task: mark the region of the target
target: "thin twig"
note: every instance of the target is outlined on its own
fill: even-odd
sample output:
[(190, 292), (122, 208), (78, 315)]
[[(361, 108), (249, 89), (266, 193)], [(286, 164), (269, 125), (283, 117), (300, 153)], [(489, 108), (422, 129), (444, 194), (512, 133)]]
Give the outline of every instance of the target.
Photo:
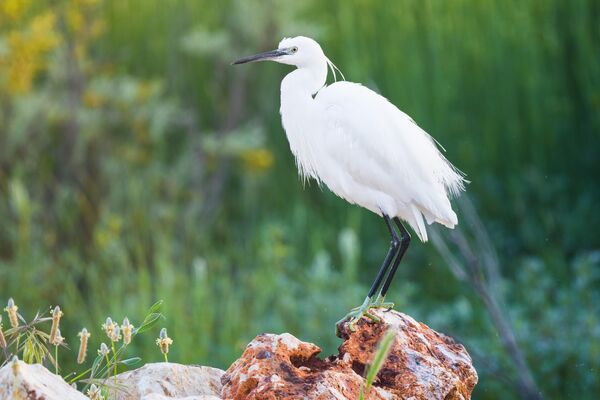
[[(471, 287), (482, 301), (498, 333), (503, 347), (509, 356), (516, 370), (517, 374), (515, 381), (516, 388), (521, 397), (528, 400), (539, 400), (543, 398), (541, 392), (537, 386), (516, 339), (514, 329), (504, 308), (502, 294), (494, 288), (499, 287), (502, 280), (496, 251), (482, 222), (466, 195), (463, 195), (459, 201), (460, 206), (465, 222), (449, 234), (447, 240), (453, 244), (463, 260), (462, 262), (453, 254), (439, 232), (432, 230), (431, 235), (432, 242), (457, 279), (466, 283)], [(470, 226), (473, 230), (473, 239), (469, 240), (464, 226)]]

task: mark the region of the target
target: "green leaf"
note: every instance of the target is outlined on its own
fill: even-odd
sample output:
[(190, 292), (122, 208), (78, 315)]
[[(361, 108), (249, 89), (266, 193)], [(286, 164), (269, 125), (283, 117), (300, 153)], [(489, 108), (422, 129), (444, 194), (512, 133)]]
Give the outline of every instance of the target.
[(383, 366), (388, 356), (391, 349), (392, 343), (393, 345), (395, 335), (393, 331), (388, 330), (380, 341), (372, 362), (367, 368), (366, 373), (366, 380), (365, 391), (368, 391), (372, 385), (375, 378), (380, 370)]
[(364, 400), (364, 389), (362, 386), (359, 393), (359, 400)]
[(103, 356), (99, 354), (94, 360), (91, 370), (90, 378), (93, 379), (104, 358)]
[(119, 362), (120, 363), (127, 366), (132, 366), (136, 365), (140, 363), (142, 359), (139, 357), (131, 357), (133, 358), (126, 359)]
[(152, 328), (158, 321), (162, 317), (162, 313), (159, 313), (163, 303), (163, 300), (159, 300), (151, 306), (145, 318), (140, 327), (136, 329), (135, 334), (136, 335)]
[(136, 329), (135, 335), (136, 333), (136, 335), (152, 328), (158, 321), (162, 316), (162, 314), (158, 313), (154, 313), (147, 316), (140, 327)]
[(153, 304), (148, 311), (148, 314), (151, 314), (160, 312), (160, 310), (164, 302), (163, 300), (159, 300)]

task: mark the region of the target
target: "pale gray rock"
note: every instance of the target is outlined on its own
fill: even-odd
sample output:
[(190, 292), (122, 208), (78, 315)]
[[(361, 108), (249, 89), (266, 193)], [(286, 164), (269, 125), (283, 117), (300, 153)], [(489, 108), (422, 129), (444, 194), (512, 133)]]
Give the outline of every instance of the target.
[(54, 374), (40, 364), (27, 364), (22, 361), (17, 360), (13, 360), (0, 369), (0, 399), (27, 400), (85, 400), (88, 398), (70, 386), (59, 376)]
[(169, 399), (192, 400), (220, 400), (221, 378), (224, 372), (220, 369), (202, 366), (187, 366), (175, 363), (163, 363), (148, 364), (138, 369), (117, 375), (117, 387), (125, 388), (112, 395), (110, 399), (119, 400), (158, 400)]

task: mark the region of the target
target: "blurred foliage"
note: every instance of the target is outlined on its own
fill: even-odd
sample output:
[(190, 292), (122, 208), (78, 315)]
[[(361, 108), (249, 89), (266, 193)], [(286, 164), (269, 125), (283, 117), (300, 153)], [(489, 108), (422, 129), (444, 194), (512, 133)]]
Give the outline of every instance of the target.
[[(600, 132), (600, 5), (595, 0), (419, 1), (284, 1), (6, 0), (0, 1), (0, 302), (13, 296), (30, 318), (41, 304), (60, 304), (65, 313), (63, 332), (74, 332), (103, 318), (141, 315), (157, 299), (163, 299), (169, 333), (175, 340), (170, 360), (227, 367), (257, 333), (287, 331), (323, 346), (325, 353), (335, 352), (334, 321), (363, 299), (388, 243), (383, 223), (371, 213), (348, 205), (325, 190), (300, 184), (279, 119), (278, 84), (288, 67), (265, 63), (244, 68), (228, 66), (235, 57), (273, 48), (282, 37), (303, 34), (317, 38), (348, 79), (366, 83), (407, 112), (446, 147), (450, 159), (469, 176), (468, 192), (499, 254), (502, 279), (496, 283), (536, 381), (547, 398), (591, 398), (600, 391), (600, 188), (598, 184)], [(432, 245), (414, 242), (389, 294), (399, 309), (462, 341), (473, 354), (481, 379), (474, 396), (485, 399), (517, 397), (512, 369), (483, 305), (468, 286), (457, 281)], [(161, 360), (151, 339), (131, 344), (146, 362)], [(98, 348), (100, 337), (91, 337), (91, 348)], [(65, 336), (72, 345), (78, 338)]]

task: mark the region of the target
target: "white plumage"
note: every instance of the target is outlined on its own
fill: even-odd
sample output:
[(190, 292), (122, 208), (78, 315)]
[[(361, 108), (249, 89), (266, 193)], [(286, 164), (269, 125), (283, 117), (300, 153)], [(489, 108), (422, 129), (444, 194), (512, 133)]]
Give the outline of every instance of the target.
[(322, 182), (334, 193), (351, 203), (360, 205), (379, 215), (383, 213), (407, 221), (422, 241), (428, 240), (423, 217), (430, 224), (436, 221), (452, 229), (458, 223), (449, 201), (449, 195), (456, 194), (464, 189), (464, 180), (460, 172), (453, 167), (441, 153), (433, 139), (408, 116), (382, 96), (359, 84), (342, 81), (326, 86), (329, 61), (315, 41), (304, 36), (282, 40), (278, 49), (298, 48), (295, 53), (274, 60), (299, 67), (284, 78), (281, 85), (281, 113), (283, 125), (301, 175)]
[(452, 229), (458, 222), (448, 198), (464, 190), (465, 181), (461, 173), (449, 163), (439, 150), (435, 141), (408, 116), (383, 97), (362, 85), (343, 81), (326, 86), (328, 67), (335, 76), (336, 68), (324, 54), (318, 43), (306, 36), (282, 39), (279, 49), (239, 59), (235, 64), (267, 60), (293, 65), (297, 68), (286, 76), (281, 83), (281, 115), (284, 128), (301, 176), (305, 179), (313, 178), (350, 203), (357, 204), (383, 217), (392, 239), (387, 255), (362, 305), (350, 311), (336, 326), (349, 319), (350, 330), (363, 315), (375, 321), (377, 317), (369, 313), (370, 308), (379, 307), (390, 308), (394, 306), (384, 300), (398, 266), (410, 243), (410, 236), (399, 220), (406, 220), (422, 241), (427, 241), (426, 223), (438, 222)]

